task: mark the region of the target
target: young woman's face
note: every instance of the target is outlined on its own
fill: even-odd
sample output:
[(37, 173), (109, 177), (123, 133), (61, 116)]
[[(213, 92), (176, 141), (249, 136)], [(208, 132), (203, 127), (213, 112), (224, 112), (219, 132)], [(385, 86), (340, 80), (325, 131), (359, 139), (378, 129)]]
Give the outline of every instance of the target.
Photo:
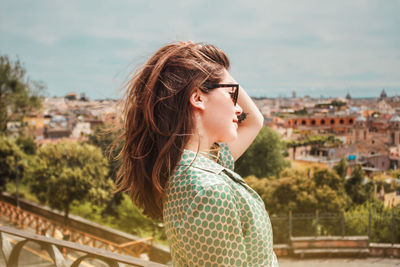
[[(237, 139), (238, 119), (238, 115), (241, 115), (242, 110), (238, 104), (234, 105), (231, 95), (233, 88), (229, 87), (220, 87), (222, 88), (211, 89), (209, 93), (205, 94), (205, 108), (203, 114), (203, 126), (211, 142), (224, 142), (229, 143)], [(220, 84), (237, 84), (231, 75), (225, 69), (223, 78), (220, 82)]]

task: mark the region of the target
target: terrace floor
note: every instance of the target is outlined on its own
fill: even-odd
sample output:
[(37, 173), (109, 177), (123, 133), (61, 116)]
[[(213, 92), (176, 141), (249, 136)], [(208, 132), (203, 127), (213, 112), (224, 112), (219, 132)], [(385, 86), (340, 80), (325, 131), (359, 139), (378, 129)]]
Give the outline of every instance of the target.
[(278, 259), (279, 265), (281, 267), (318, 267), (322, 266), (327, 267), (362, 267), (382, 266), (383, 267), (400, 266), (400, 259), (392, 258), (327, 258), (307, 259), (285, 258), (283, 257)]

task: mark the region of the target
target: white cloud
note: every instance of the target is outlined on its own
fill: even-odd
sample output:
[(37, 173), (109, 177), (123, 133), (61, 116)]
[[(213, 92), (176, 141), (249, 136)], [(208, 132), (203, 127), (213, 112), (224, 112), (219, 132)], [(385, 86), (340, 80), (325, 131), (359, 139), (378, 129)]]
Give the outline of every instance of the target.
[[(62, 84), (77, 88), (86, 88), (93, 92), (107, 82), (117, 79), (129, 68), (146, 59), (164, 43), (179, 40), (207, 41), (216, 44), (227, 51), (233, 63), (232, 71), (236, 78), (255, 90), (249, 93), (261, 94), (259, 90), (265, 86), (294, 89), (310, 87), (310, 91), (328, 87), (345, 88), (352, 86), (366, 88), (387, 86), (400, 87), (400, 30), (399, 1), (394, 0), (380, 1), (376, 0), (330, 1), (307, 0), (303, 1), (264, 1), (258, 0), (238, 1), (197, 1), (193, 0), (165, 1), (70, 1), (66, 2), (52, 1), (17, 1), (5, 0), (0, 15), (1, 53), (18, 54), (28, 67), (28, 72), (39, 76), (41, 80), (49, 84), (49, 90), (64, 91)], [(83, 83), (89, 76), (91, 81)]]

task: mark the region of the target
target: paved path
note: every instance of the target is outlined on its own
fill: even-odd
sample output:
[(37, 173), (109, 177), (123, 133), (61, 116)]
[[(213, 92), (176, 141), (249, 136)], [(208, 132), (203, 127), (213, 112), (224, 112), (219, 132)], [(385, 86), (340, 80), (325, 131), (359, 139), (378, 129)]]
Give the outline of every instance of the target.
[(400, 259), (382, 258), (362, 258), (358, 259), (344, 258), (343, 259), (339, 258), (321, 259), (305, 259), (283, 258), (278, 259), (280, 267), (322, 267), (320, 266), (327, 267), (375, 267), (380, 266), (385, 267), (400, 266)]

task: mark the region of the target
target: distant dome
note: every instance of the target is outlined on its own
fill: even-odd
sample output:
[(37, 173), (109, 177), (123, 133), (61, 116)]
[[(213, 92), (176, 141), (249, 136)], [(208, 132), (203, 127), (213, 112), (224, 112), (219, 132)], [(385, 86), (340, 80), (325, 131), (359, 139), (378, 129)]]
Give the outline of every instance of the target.
[(387, 95), (384, 89), (383, 89), (380, 95), (380, 98), (386, 98), (387, 96)]
[(389, 121), (390, 122), (400, 122), (400, 117), (396, 114), (393, 116), (392, 117)]
[(348, 93), (347, 92), (346, 99), (349, 100), (351, 99), (351, 95)]

